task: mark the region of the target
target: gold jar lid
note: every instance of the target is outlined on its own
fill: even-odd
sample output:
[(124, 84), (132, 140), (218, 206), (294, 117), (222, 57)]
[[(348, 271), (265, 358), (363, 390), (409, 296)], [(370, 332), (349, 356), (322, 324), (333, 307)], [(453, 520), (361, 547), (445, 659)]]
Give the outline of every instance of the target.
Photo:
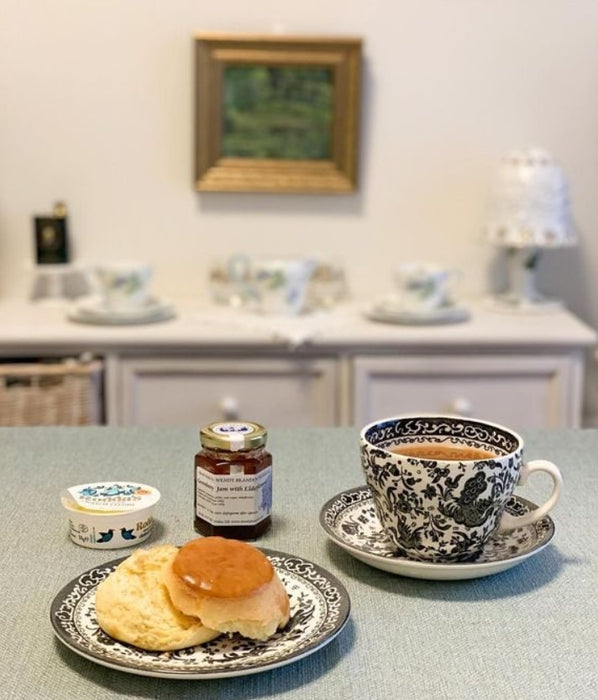
[(253, 422), (229, 421), (227, 422), (214, 422), (200, 429), (200, 438), (201, 444), (206, 447), (228, 451), (237, 451), (257, 448), (266, 445), (267, 431), (262, 425)]

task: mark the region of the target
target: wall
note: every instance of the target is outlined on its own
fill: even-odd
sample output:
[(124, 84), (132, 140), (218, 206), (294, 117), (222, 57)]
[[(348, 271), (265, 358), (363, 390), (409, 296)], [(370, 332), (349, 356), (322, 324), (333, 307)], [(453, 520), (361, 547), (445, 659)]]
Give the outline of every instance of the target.
[[(111, 258), (144, 258), (156, 264), (156, 290), (165, 296), (207, 297), (207, 267), (216, 258), (236, 252), (283, 255), (309, 252), (338, 260), (346, 266), (354, 296), (367, 299), (389, 291), (392, 265), (402, 259), (428, 258), (465, 269), (462, 294), (475, 297), (500, 284), (503, 264), (479, 234), (491, 174), (498, 159), (509, 148), (533, 144), (548, 148), (559, 158), (569, 177), (574, 210), (582, 236), (579, 248), (547, 254), (540, 269), (540, 287), (561, 298), (580, 316), (598, 328), (598, 256), (596, 192), (598, 188), (598, 4), (593, 0), (335, 0), (282, 3), (268, 0), (205, 2), (198, 0), (3, 0), (0, 27), (0, 90), (4, 105), (0, 115), (0, 297), (25, 296), (31, 279), (26, 264), (32, 260), (31, 214), (47, 211), (58, 197), (67, 200), (76, 260), (87, 262)], [(201, 30), (361, 35), (364, 39), (364, 77), (359, 192), (346, 196), (200, 194), (192, 187), (192, 34)], [(588, 386), (589, 409), (598, 412), (598, 384), (591, 373)]]

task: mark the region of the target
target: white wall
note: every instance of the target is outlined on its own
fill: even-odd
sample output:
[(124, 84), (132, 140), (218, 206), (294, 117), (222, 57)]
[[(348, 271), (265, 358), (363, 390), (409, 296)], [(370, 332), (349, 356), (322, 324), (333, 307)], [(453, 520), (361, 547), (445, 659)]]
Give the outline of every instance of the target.
[[(309, 0), (286, 2), (234, 0), (1, 0), (0, 29), (0, 296), (25, 296), (29, 286), (23, 267), (33, 256), (32, 214), (47, 211), (58, 197), (67, 201), (76, 259), (87, 261), (119, 257), (144, 258), (156, 264), (156, 291), (167, 296), (207, 297), (207, 267), (214, 258), (245, 250), (255, 254), (317, 253), (345, 263), (354, 295), (368, 299), (389, 290), (392, 264), (402, 259), (425, 258), (464, 268), (463, 294), (479, 296), (501, 279), (501, 268), (479, 231), (492, 170), (501, 154), (513, 147), (539, 144), (556, 154), (569, 178), (575, 215), (582, 234), (580, 247), (544, 257), (539, 284), (546, 293), (562, 297), (573, 311), (598, 328), (598, 242), (594, 234), (598, 227), (598, 7), (596, 0)], [(360, 183), (359, 193), (347, 196), (197, 194), (192, 184), (192, 34), (201, 30), (360, 35), (365, 41)], [(597, 382), (590, 377), (588, 399), (598, 408)]]

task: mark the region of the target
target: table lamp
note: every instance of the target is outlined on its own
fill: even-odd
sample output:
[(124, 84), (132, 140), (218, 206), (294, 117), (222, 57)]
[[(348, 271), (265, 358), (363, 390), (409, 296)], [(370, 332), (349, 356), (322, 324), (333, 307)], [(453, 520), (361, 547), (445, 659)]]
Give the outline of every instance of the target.
[(543, 249), (575, 245), (577, 241), (576, 231), (571, 216), (567, 181), (560, 167), (551, 154), (542, 149), (530, 148), (509, 152), (500, 162), (492, 191), (486, 227), (486, 235), (490, 242), (506, 249), (509, 263), (509, 287), (506, 292), (493, 298), (491, 303), (505, 309), (525, 312), (546, 311), (561, 307), (560, 301), (545, 298), (536, 290), (536, 272)]

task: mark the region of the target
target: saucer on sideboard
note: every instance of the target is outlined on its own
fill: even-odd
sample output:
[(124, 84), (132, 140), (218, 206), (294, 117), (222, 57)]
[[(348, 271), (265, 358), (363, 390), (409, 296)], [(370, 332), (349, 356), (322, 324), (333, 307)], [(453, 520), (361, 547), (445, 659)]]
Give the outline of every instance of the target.
[[(320, 511), (320, 523), (330, 540), (357, 559), (373, 567), (398, 575), (414, 578), (434, 580), (455, 580), (476, 578), (496, 574), (515, 566), (543, 549), (552, 540), (555, 530), (554, 522), (548, 515), (533, 524), (508, 532), (497, 534), (490, 539), (477, 559), (471, 562), (449, 563), (422, 562), (409, 559), (396, 553), (392, 544), (383, 530), (375, 510), (372, 494), (368, 487), (362, 486), (341, 492), (326, 502)], [(537, 508), (533, 503), (517, 496), (512, 496), (507, 506), (507, 512), (516, 515)]]
[(388, 297), (376, 303), (364, 312), (367, 319), (378, 322), (409, 325), (430, 325), (462, 322), (469, 319), (470, 313), (466, 307), (451, 303), (447, 303), (436, 308), (426, 309), (414, 309), (404, 306), (399, 300), (392, 297)]
[(168, 320), (175, 316), (174, 306), (168, 302), (154, 298), (150, 298), (137, 308), (113, 309), (106, 307), (101, 300), (91, 300), (79, 303), (67, 315), (70, 320), (75, 322), (99, 325), (129, 325), (153, 323)]

